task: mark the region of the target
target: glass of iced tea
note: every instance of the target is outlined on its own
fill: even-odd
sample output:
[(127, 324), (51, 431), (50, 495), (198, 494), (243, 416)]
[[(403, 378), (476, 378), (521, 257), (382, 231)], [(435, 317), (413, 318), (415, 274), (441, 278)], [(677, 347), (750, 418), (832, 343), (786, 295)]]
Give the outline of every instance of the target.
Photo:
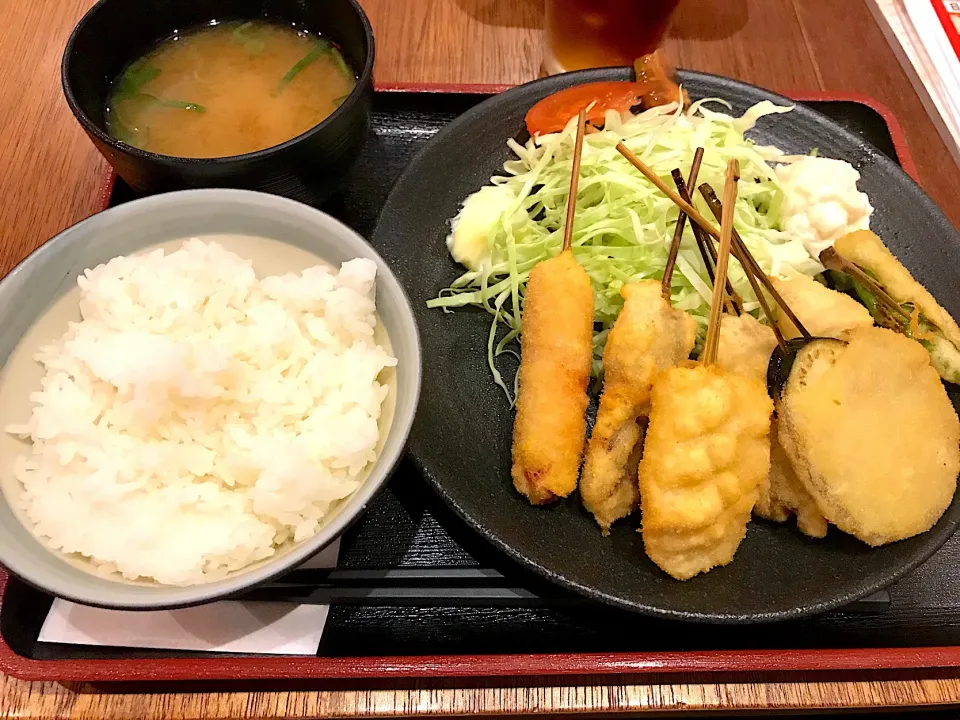
[(545, 0), (545, 23), (544, 70), (549, 74), (594, 67), (631, 65), (636, 58), (654, 51), (659, 45), (679, 0)]

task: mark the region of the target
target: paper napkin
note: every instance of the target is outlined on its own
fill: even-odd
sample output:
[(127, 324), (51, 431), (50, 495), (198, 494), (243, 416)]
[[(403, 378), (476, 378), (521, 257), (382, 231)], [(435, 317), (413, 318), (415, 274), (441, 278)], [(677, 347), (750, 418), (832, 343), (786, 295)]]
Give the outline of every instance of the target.
[[(170, 611), (122, 611), (93, 608), (55, 598), (39, 635), (39, 641), (75, 644), (257, 654), (313, 655), (317, 651), (329, 609), (328, 605), (299, 605), (288, 603), (225, 601)], [(300, 567), (307, 568), (330, 568), (336, 566), (339, 552), (339, 540)]]

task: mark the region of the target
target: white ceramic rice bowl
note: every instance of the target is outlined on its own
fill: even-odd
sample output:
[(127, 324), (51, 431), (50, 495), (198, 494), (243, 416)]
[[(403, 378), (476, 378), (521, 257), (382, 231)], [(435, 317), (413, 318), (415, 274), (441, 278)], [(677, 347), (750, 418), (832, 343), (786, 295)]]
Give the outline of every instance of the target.
[[(276, 239), (302, 249), (333, 265), (358, 257), (371, 259), (377, 266), (376, 293), (378, 319), (388, 334), (397, 363), (394, 381), (395, 405), (379, 456), (361, 486), (331, 513), (315, 535), (261, 562), (216, 581), (183, 587), (99, 577), (39, 541), (23, 524), (8, 503), (6, 493), (0, 496), (0, 563), (28, 583), (54, 595), (85, 604), (118, 609), (161, 609), (187, 606), (233, 596), (297, 567), (340, 536), (361, 514), (384, 484), (401, 456), (416, 410), (420, 390), (421, 359), (418, 332), (408, 298), (388, 266), (363, 238), (332, 217), (308, 206), (269, 194), (230, 189), (208, 189), (163, 194), (123, 204), (78, 223), (47, 242), (0, 281), (0, 372), (23, 337), (57, 300), (76, 286), (76, 279), (84, 271), (117, 256), (133, 254), (157, 244), (195, 236), (233, 234)], [(11, 457), (0, 456), (0, 462), (10, 464)]]

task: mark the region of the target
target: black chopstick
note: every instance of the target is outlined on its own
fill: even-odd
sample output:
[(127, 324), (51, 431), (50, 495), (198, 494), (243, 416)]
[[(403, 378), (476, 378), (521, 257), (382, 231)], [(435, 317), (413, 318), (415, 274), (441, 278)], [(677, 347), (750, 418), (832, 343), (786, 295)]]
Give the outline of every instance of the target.
[(560, 589), (546, 588), (539, 592), (515, 586), (495, 569), (466, 567), (462, 568), (433, 568), (349, 569), (316, 569), (295, 571), (275, 582), (266, 584), (242, 596), (242, 600), (328, 604), (431, 606), (507, 606), (562, 605), (584, 602), (581, 598)]
[[(594, 605), (594, 601), (534, 579), (530, 581), (529, 587), (520, 587), (496, 570), (489, 568), (430, 568), (355, 569), (321, 569), (297, 570), (276, 581), (262, 585), (238, 598), (246, 601), (283, 602), (306, 604), (338, 604), (376, 606), (475, 607), (570, 607)], [(890, 604), (889, 592), (881, 591), (842, 608), (842, 612), (883, 612)]]

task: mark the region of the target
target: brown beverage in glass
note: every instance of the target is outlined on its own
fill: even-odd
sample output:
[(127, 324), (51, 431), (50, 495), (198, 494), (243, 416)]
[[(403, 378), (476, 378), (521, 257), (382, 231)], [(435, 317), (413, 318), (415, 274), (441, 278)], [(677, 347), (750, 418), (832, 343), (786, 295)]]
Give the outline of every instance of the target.
[(544, 64), (545, 71), (550, 74), (593, 67), (632, 65), (635, 59), (654, 50), (658, 47), (679, 0), (546, 0)]

